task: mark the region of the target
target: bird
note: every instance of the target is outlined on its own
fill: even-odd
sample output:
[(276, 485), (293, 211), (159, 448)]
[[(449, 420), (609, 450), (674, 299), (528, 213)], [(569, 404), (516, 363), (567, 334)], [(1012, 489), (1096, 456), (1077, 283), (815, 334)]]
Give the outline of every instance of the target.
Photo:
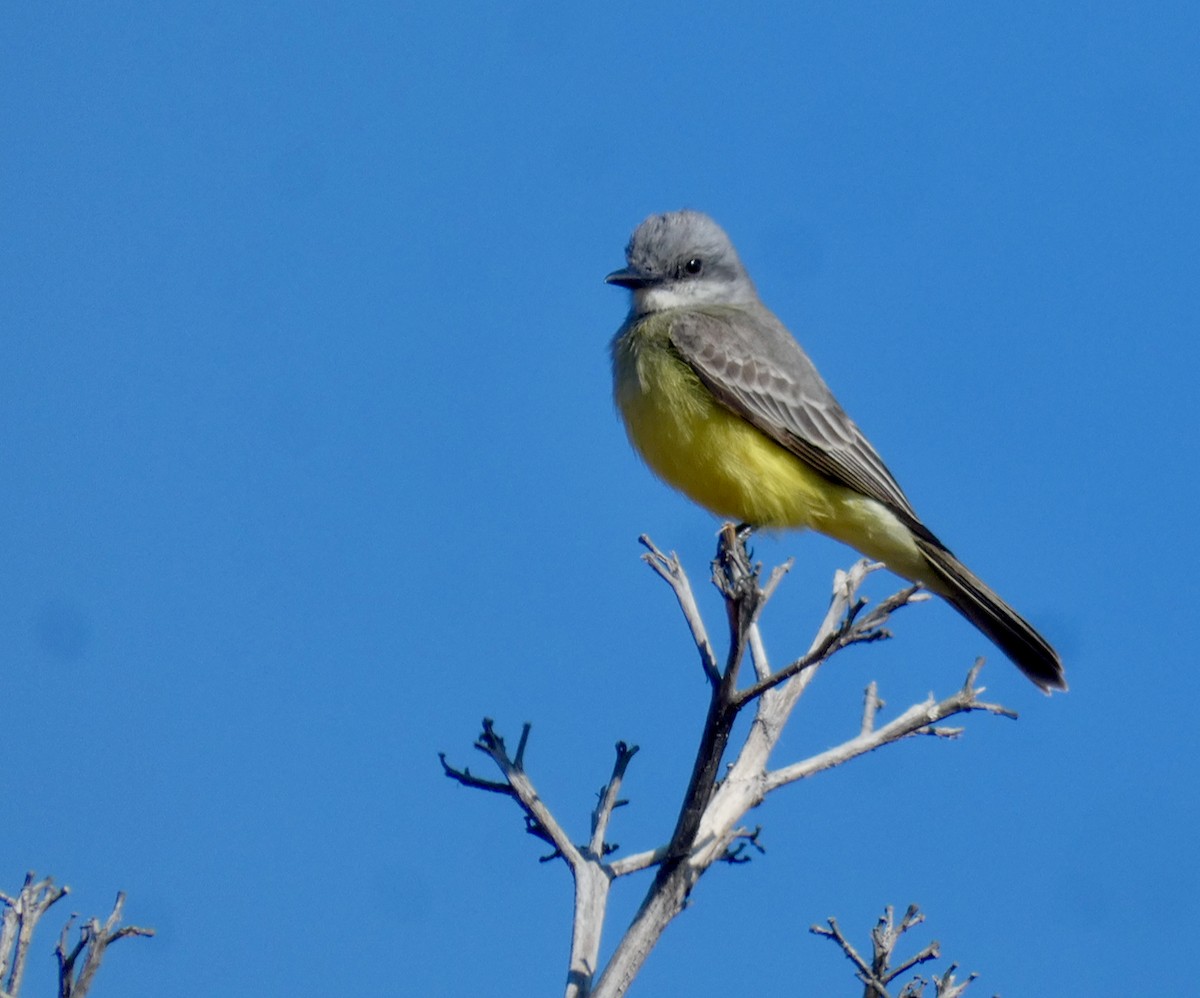
[(626, 247), (626, 266), (605, 276), (606, 283), (631, 291), (630, 311), (611, 342), (614, 400), (632, 446), (657, 476), (707, 510), (756, 529), (813, 529), (845, 543), (944, 599), (989, 639), (1043, 692), (1068, 689), (1060, 656), (1043, 636), (958, 559), (923, 522), (871, 443), (843, 409), (797, 340), (762, 301), (729, 236), (711, 217), (697, 210), (653, 214), (636, 227)]

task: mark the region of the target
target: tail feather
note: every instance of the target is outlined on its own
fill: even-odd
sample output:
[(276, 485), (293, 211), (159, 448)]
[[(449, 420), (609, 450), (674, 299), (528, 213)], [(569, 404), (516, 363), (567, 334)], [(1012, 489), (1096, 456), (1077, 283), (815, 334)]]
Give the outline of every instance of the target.
[(1012, 662), (1033, 682), (1045, 692), (1068, 689), (1060, 657), (1050, 644), (1025, 620), (934, 538), (915, 536), (916, 541), (942, 585), (932, 587), (961, 614), (999, 647)]

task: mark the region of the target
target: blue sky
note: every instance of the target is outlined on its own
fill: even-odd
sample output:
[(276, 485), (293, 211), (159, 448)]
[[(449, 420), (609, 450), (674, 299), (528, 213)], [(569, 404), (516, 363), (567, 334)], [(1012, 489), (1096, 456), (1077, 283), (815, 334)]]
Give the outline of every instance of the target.
[[(949, 957), (983, 974), (979, 994), (1168, 994), (1194, 933), (1197, 734), (1186, 693), (1195, 651), (1197, 268), (1200, 263), (1200, 16), (1193, 5), (766, 4), (736, 15), (701, 5), (8, 4), (0, 22), (0, 552), (0, 665), (7, 719), (0, 880), (11, 891), (30, 867), (73, 885), (72, 908), (98, 914), (126, 889), (128, 918), (160, 933), (111, 950), (95, 995), (552, 994), (563, 984), (571, 889), (562, 865), (543, 865), (513, 806), (444, 780), (435, 753), (486, 770), (470, 745), (485, 714), (512, 738), (533, 721), (528, 763), (542, 794), (579, 838), (618, 738), (640, 744), (612, 836), (629, 850), (653, 847), (667, 836), (705, 708), (705, 688), (668, 591), (638, 562), (638, 533), (679, 551), (698, 583), (713, 551), (715, 521), (655, 481), (630, 451), (611, 407), (606, 346), (627, 305), (602, 279), (645, 214), (687, 206), (709, 211), (729, 230), (768, 304), (792, 327), (934, 530), (1061, 648), (1073, 692), (1047, 701), (997, 656), (983, 679), (1022, 719), (973, 718), (961, 743), (905, 743), (780, 793), (758, 812), (768, 852), (747, 866), (712, 871), (649, 962), (633, 994), (854, 994), (848, 963), (806, 928), (832, 914), (862, 942), (883, 905), (919, 902)], [(851, 653), (820, 677), (782, 746), (794, 759), (853, 731), (861, 686), (877, 677), (890, 710), (955, 687), (987, 642), (945, 607), (927, 604), (898, 617), (896, 641)], [(785, 535), (756, 545), (767, 563), (798, 558), (764, 625), (776, 658), (805, 647), (848, 550), (814, 536)], [(28, 991), (49, 994), (51, 918)], [(640, 884), (618, 885), (613, 917), (629, 916)]]

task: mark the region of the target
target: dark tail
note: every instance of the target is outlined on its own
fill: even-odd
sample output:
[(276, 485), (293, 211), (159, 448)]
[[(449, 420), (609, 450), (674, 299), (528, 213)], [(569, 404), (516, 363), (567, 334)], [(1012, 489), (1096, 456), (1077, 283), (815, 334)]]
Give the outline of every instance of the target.
[(934, 587), (953, 607), (1000, 648), (1011, 661), (1033, 682), (1045, 692), (1068, 689), (1060, 657), (1050, 644), (1027, 622), (990, 589), (949, 551), (934, 540), (917, 536), (917, 544), (925, 555), (942, 587)]

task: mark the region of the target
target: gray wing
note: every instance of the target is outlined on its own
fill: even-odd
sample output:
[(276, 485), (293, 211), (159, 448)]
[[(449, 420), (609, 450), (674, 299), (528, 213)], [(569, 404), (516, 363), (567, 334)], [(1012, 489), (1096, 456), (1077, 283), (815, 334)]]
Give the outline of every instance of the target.
[(748, 308), (714, 308), (682, 312), (671, 322), (670, 341), (682, 360), (690, 366), (719, 402), (834, 482), (878, 501), (901, 517), (912, 530), (936, 540), (920, 522), (906, 496), (870, 443), (840, 406), (803, 350), (779, 320), (763, 306)]

